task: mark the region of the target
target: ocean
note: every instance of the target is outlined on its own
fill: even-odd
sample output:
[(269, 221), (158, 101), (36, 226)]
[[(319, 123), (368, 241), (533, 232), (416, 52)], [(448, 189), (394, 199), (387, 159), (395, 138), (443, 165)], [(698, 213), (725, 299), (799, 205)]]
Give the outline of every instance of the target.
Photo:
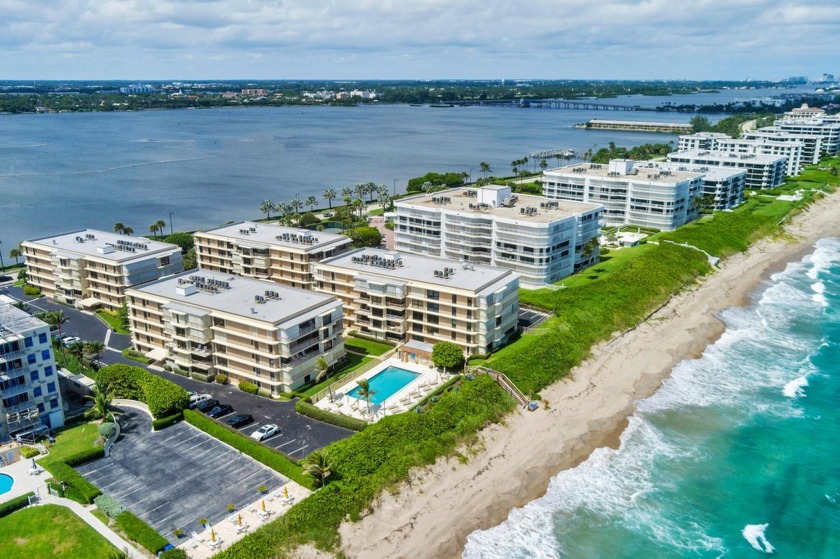
[(541, 558), (608, 559), (709, 558), (745, 559), (771, 555), (801, 559), (840, 558), (840, 405), (840, 239), (831, 238), (818, 241), (813, 253), (771, 277), (755, 294), (752, 306), (728, 309), (720, 314), (727, 330), (697, 359), (682, 361), (654, 395), (639, 402), (617, 450), (601, 448), (578, 466), (552, 478), (546, 495), (512, 512), (500, 526), (470, 534), (463, 556), (467, 558)]

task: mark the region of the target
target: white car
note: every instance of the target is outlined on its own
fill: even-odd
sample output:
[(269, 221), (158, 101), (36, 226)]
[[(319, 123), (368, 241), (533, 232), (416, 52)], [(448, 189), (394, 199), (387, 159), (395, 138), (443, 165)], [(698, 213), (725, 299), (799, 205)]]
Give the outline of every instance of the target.
[(189, 405), (190, 408), (194, 408), (200, 403), (204, 401), (212, 399), (212, 395), (207, 393), (199, 394), (193, 392), (190, 396)]
[(70, 336), (63, 338), (63, 343), (65, 347), (69, 347), (74, 344), (76, 343), (80, 343), (82, 342), (81, 338), (77, 337)]
[(270, 437), (275, 434), (279, 431), (279, 427), (275, 424), (267, 424), (262, 426), (251, 434), (252, 438), (258, 441), (261, 441), (265, 439)]

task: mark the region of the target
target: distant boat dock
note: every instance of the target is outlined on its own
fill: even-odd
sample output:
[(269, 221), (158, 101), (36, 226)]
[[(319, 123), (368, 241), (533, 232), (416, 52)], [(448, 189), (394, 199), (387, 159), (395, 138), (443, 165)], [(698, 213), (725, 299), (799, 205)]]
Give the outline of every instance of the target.
[(629, 131), (642, 132), (653, 132), (677, 134), (688, 133), (692, 133), (692, 125), (687, 123), (656, 122), (646, 121), (633, 121), (593, 119), (585, 123), (581, 124), (575, 124), (575, 128), (595, 130)]

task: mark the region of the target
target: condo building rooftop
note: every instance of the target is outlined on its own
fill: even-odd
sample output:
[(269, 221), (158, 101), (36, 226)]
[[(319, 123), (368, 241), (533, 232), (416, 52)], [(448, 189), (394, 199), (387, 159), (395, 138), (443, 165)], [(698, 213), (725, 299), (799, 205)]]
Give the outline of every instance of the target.
[(270, 223), (261, 223), (250, 221), (243, 221), (232, 224), (205, 230), (200, 233), (237, 239), (246, 243), (251, 242), (256, 244), (290, 247), (304, 250), (321, 249), (333, 244), (343, 244), (351, 241), (344, 235), (305, 230), (299, 228), (287, 227)]
[(175, 251), (180, 251), (180, 247), (174, 244), (155, 241), (144, 238), (91, 229), (82, 229), (57, 235), (27, 240), (26, 243), (38, 245), (44, 248), (66, 253), (68, 256), (79, 255), (95, 257), (110, 260), (116, 263), (129, 262), (136, 259), (142, 259), (152, 255)]
[(322, 266), (335, 266), (368, 274), (375, 280), (375, 276), (384, 276), (396, 281), (414, 281), (473, 291), (480, 291), (502, 280), (510, 281), (516, 274), (506, 268), (467, 263), (459, 263), (453, 260), (428, 256), (390, 251), (374, 248), (363, 248), (320, 261)]
[(526, 221), (536, 223), (549, 223), (600, 208), (600, 204), (595, 204), (558, 200), (549, 200), (540, 196), (512, 193), (509, 186), (489, 185), (480, 188), (462, 187), (447, 190), (432, 194), (425, 194), (404, 198), (395, 202), (399, 206), (411, 206), (441, 209), (458, 214), (487, 215), (489, 217)]
[(281, 285), (274, 282), (203, 270), (191, 270), (132, 288), (129, 292), (137, 291), (143, 294), (163, 297), (184, 305), (191, 313), (195, 313), (201, 309), (212, 310), (233, 314), (260, 321), (275, 323), (284, 321), (327, 303), (335, 301), (334, 297), (316, 292)]

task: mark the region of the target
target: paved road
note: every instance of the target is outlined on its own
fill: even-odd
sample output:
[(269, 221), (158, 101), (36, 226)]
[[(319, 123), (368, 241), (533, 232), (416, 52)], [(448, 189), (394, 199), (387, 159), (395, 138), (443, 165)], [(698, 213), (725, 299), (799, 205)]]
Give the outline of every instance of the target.
[(237, 413), (246, 413), (254, 416), (256, 422), (241, 429), (244, 433), (250, 434), (263, 424), (272, 423), (280, 426), (280, 432), (264, 442), (295, 458), (302, 458), (317, 449), (352, 435), (353, 431), (313, 420), (296, 412), (293, 401), (277, 401), (245, 393), (230, 385), (209, 384), (164, 371), (157, 367), (146, 367), (137, 362), (126, 359), (119, 350), (130, 346), (130, 337), (112, 333), (94, 314), (56, 303), (44, 297), (36, 299), (24, 296), (21, 287), (0, 286), (0, 292), (28, 303), (31, 312), (63, 310), (68, 319), (62, 326), (62, 332), (79, 337), (86, 341), (95, 340), (106, 342), (107, 349), (101, 354), (100, 360), (108, 365), (118, 363), (143, 367), (157, 375), (168, 379), (189, 391), (212, 394), (214, 398), (233, 406)]

